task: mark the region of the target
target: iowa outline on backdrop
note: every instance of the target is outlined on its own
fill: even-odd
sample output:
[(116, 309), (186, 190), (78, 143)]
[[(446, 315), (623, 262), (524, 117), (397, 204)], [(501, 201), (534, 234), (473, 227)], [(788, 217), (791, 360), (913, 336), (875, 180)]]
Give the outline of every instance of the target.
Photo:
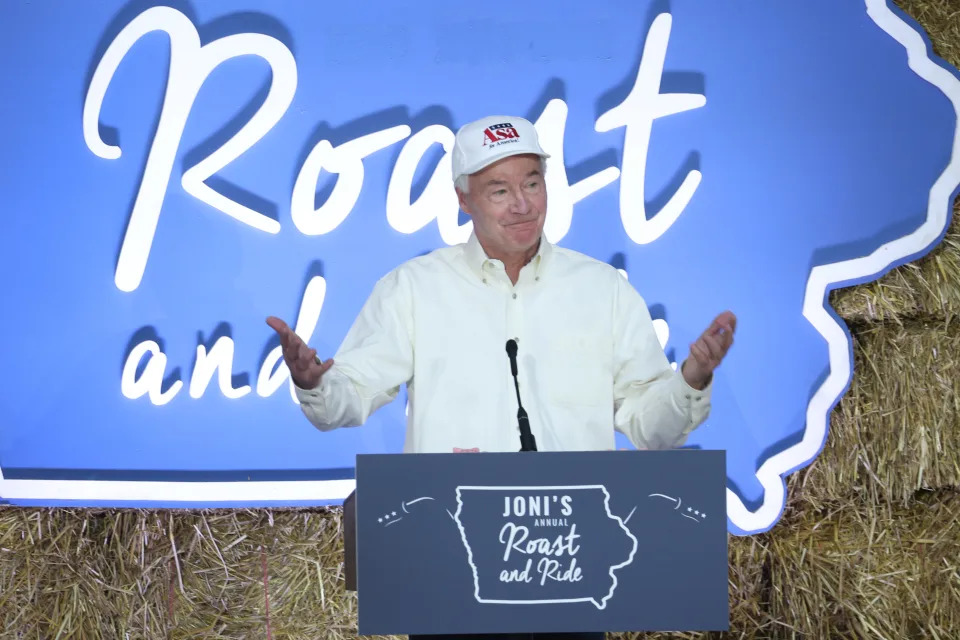
[[(16, 505), (217, 506), (306, 505), (338, 503), (353, 489), (356, 454), (401, 452), (405, 433), (405, 389), (361, 428), (318, 434), (295, 406), (276, 340), (262, 319), (282, 315), (322, 354), (333, 354), (377, 280), (403, 261), (469, 237), (470, 221), (459, 214), (449, 175), (452, 134), (464, 123), (492, 113), (516, 113), (534, 121), (549, 159), (547, 239), (620, 268), (648, 303), (667, 356), (676, 363), (717, 312), (731, 308), (739, 317), (737, 344), (714, 378), (712, 416), (690, 436), (686, 446), (727, 451), (728, 528), (739, 535), (767, 530), (777, 522), (786, 501), (784, 477), (815, 460), (827, 437), (830, 413), (852, 380), (851, 334), (827, 301), (831, 289), (867, 282), (930, 251), (945, 234), (958, 184), (958, 72), (933, 55), (923, 29), (888, 1), (687, 2), (571, 3), (559, 14), (552, 0), (494, 4), (470, 10), (439, 0), (421, 2), (416, 16), (386, 0), (328, 9), (323, 3), (249, 0), (241, 11), (223, 3), (106, 2), (60, 7), (55, 22), (39, 4), (16, 0), (0, 6), (0, 67), (8, 99), (0, 107), (8, 138), (2, 149), (5, 210), (18, 212), (0, 238), (0, 267), (5, 305), (30, 313), (26, 330), (18, 314), (0, 316), (0, 349), (0, 498)], [(55, 363), (64, 383), (51, 388), (43, 363)]]

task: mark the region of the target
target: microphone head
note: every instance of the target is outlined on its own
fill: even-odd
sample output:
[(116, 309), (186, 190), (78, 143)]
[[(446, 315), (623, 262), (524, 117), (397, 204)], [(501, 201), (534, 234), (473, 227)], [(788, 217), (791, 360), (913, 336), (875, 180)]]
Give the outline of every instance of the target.
[(515, 358), (518, 351), (518, 347), (517, 342), (513, 339), (511, 339), (506, 342), (506, 350), (510, 358)]

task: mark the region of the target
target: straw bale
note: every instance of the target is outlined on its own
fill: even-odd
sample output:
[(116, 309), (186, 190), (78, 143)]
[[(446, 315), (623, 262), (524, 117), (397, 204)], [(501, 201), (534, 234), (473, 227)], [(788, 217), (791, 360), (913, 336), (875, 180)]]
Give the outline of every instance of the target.
[(769, 612), (770, 621), (782, 630), (772, 637), (843, 638), (956, 638), (960, 629), (960, 491), (921, 492), (909, 507), (864, 505), (855, 500), (834, 503), (827, 512), (807, 508), (795, 511), (768, 536), (771, 552)]
[(916, 20), (927, 32), (932, 43), (935, 53), (954, 66), (960, 66), (960, 16), (956, 0), (893, 0), (895, 4)]
[(800, 495), (817, 509), (822, 501), (841, 500), (856, 496), (866, 503), (893, 501), (906, 505), (918, 489), (960, 487), (960, 320), (895, 325), (879, 324), (863, 329), (854, 339), (855, 374), (851, 388), (832, 414), (830, 431), (823, 451), (812, 465), (800, 473), (797, 483), (805, 488)]
[(70, 509), (9, 509), (0, 510), (0, 621), (4, 630), (15, 631), (23, 638), (100, 637), (163, 637), (163, 619), (157, 615), (163, 608), (166, 583), (166, 566), (156, 554), (156, 542), (163, 537), (155, 519), (136, 512), (86, 512)]
[[(770, 532), (748, 538), (754, 542), (746, 562), (762, 565), (753, 592), (746, 594), (731, 592), (731, 627), (729, 633), (678, 634), (623, 634), (623, 638), (653, 640), (677, 639), (698, 640), (733, 638), (885, 638), (956, 638), (960, 629), (960, 492), (952, 490), (919, 493), (909, 507), (864, 504), (855, 498), (823, 505), (823, 510), (812, 509), (802, 496), (793, 495), (781, 522)], [(735, 544), (731, 546), (731, 567), (745, 561), (734, 552)], [(737, 602), (737, 597), (751, 599), (751, 603)]]
[[(0, 514), (0, 628), (16, 631), (16, 638), (230, 638), (265, 637), (268, 621), (266, 601), (269, 597), (269, 625), (273, 638), (356, 638), (356, 594), (344, 590), (342, 559), (341, 509), (299, 510), (109, 510), (4, 508)], [(742, 630), (762, 629), (766, 618), (760, 596), (764, 566), (769, 564), (767, 543), (761, 537), (731, 537), (729, 583), (733, 627)]]
[(829, 300), (838, 314), (854, 327), (870, 322), (886, 322), (903, 323), (919, 317), (943, 317), (949, 319), (960, 315), (960, 216), (958, 212), (959, 200), (954, 204), (953, 221), (942, 242), (923, 258), (894, 269), (878, 280), (854, 287), (838, 289), (831, 292)]
[[(7, 509), (1, 510), (0, 623), (21, 638), (217, 638), (266, 637), (265, 591), (269, 597), (271, 633), (276, 638), (355, 638), (356, 599), (343, 591), (340, 510), (172, 511), (49, 509)], [(945, 491), (920, 495), (910, 507), (863, 505), (858, 499), (826, 505), (827, 511), (814, 510), (802, 499), (793, 499), (780, 525), (766, 535), (730, 538), (731, 631), (727, 634), (611, 634), (611, 638), (780, 638), (803, 632), (811, 637), (908, 637), (941, 633), (960, 624), (960, 576), (956, 573), (960, 549), (960, 492)], [(263, 560), (270, 578), (264, 590)]]
[(265, 637), (269, 620), (272, 638), (356, 638), (356, 595), (344, 591), (341, 509), (265, 510), (109, 510), (0, 508), (0, 627), (18, 638), (232, 638)]

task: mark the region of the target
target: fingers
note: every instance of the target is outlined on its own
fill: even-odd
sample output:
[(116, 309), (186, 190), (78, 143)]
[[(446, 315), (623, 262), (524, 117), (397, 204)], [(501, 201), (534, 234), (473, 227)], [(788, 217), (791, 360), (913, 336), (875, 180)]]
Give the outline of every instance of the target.
[(724, 311), (715, 318), (713, 325), (718, 327), (724, 331), (722, 332), (732, 334), (736, 331), (737, 318), (731, 311)]
[(690, 352), (700, 367), (708, 371), (712, 370), (709, 353), (700, 343), (700, 339), (690, 345)]
[(736, 315), (732, 312), (728, 310), (722, 313), (719, 317), (722, 323), (727, 325), (727, 326), (731, 332), (736, 331), (737, 320)]
[(316, 355), (316, 350), (307, 348), (300, 357), (286, 362), (292, 377), (300, 386), (307, 388), (311, 388), (315, 387), (320, 378), (332, 365), (332, 361), (323, 364)]
[(269, 316), (266, 320), (267, 324), (279, 334), (282, 336), (290, 330), (287, 324), (281, 319), (277, 317), (273, 316)]
[(276, 331), (279, 336), (283, 350), (285, 359), (289, 359), (295, 356), (296, 352), (295, 349), (298, 343), (302, 342), (289, 326), (281, 319), (273, 316), (267, 317), (267, 324)]
[(691, 370), (691, 375), (698, 379), (702, 377), (707, 379), (722, 362), (733, 343), (737, 320), (734, 314), (728, 310), (717, 316), (706, 330), (696, 341), (689, 345), (690, 355), (693, 361), (685, 364), (694, 365)]
[(709, 373), (718, 367), (724, 358), (732, 341), (732, 334), (723, 335), (706, 333), (690, 345), (690, 352), (700, 368)]
[(334, 363), (334, 359), (329, 359), (320, 365), (319, 373), (321, 376), (325, 373), (332, 367)]
[(314, 351), (314, 358), (307, 363), (299, 364), (297, 369), (291, 369), (291, 376), (295, 383), (302, 388), (309, 389), (316, 388), (324, 374), (335, 364), (332, 358), (323, 363), (316, 357)]
[(306, 345), (303, 341), (298, 338), (297, 337), (295, 345), (291, 346), (293, 351), (295, 360), (299, 363), (304, 364), (313, 362), (313, 354), (311, 354), (311, 348)]
[(318, 384), (321, 376), (333, 366), (334, 362), (332, 358), (324, 362), (318, 357), (316, 349), (311, 348), (280, 318), (271, 316), (266, 319), (268, 325), (277, 332), (280, 338), (283, 357), (291, 376), (298, 385), (304, 388), (313, 388)]
[(293, 354), (288, 365), (293, 370), (299, 373), (310, 373), (315, 372), (314, 369), (320, 366), (316, 360), (316, 350), (309, 347), (304, 343), (298, 339), (297, 345), (291, 348)]
[[(736, 326), (736, 317), (731, 311), (725, 311), (717, 316), (701, 337), (702, 339), (710, 338), (714, 338), (720, 348), (719, 355), (719, 359), (723, 358), (733, 343)], [(711, 343), (707, 343), (708, 350), (713, 351), (709, 348)]]
[(731, 334), (735, 333), (737, 320), (735, 315), (729, 311), (725, 311), (717, 316), (713, 321), (705, 333), (714, 334)]
[(726, 338), (718, 335), (704, 335), (701, 339), (705, 346), (710, 358), (719, 364), (719, 361), (722, 360), (726, 352)]
[(294, 362), (306, 357), (305, 349), (310, 350), (296, 333), (282, 320), (273, 316), (267, 317), (267, 324), (276, 331), (280, 338), (283, 356), (291, 370)]

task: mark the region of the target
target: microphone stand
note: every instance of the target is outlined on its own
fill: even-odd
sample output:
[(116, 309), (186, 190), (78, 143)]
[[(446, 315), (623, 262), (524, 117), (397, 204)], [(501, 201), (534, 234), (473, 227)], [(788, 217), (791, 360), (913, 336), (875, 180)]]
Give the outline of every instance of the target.
[(520, 452), (533, 451), (537, 451), (537, 447), (535, 439), (530, 428), (528, 416), (522, 405), (519, 389), (516, 355), (518, 350), (518, 346), (515, 340), (512, 339), (507, 341), (506, 348), (511, 364), (511, 371), (513, 376), (518, 406), (517, 418), (519, 426), (521, 447)]

